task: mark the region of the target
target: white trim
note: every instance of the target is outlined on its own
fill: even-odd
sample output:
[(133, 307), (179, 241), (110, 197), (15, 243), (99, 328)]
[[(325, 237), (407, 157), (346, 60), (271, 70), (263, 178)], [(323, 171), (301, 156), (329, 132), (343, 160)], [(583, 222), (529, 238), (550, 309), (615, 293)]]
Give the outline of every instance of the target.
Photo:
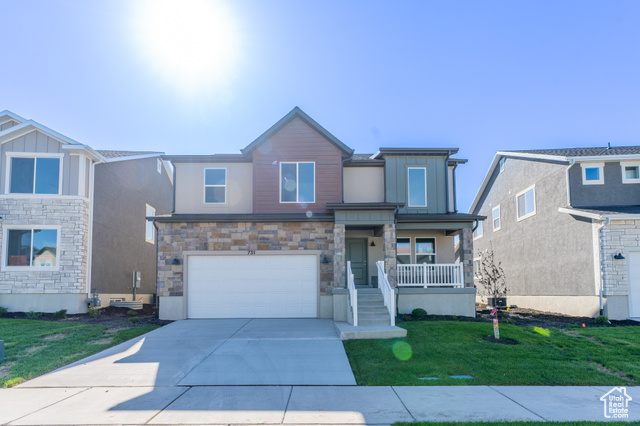
[(29, 199), (38, 200), (51, 198), (60, 199), (84, 199), (88, 198), (77, 195), (72, 195), (50, 194), (28, 194), (21, 193), (17, 194), (0, 194), (0, 199)]
[(601, 221), (608, 219), (612, 221), (625, 220), (640, 220), (640, 213), (635, 214), (633, 213), (618, 213), (602, 214), (587, 212), (578, 209), (566, 208), (560, 208), (557, 210), (561, 213), (588, 218)]
[(156, 161), (156, 169), (158, 174), (162, 174), (163, 167), (162, 160), (159, 158), (157, 158)]
[[(627, 161), (628, 162), (620, 162), (621, 169), (622, 175), (622, 180), (623, 184), (635, 184), (640, 183), (640, 161), (635, 161), (631, 162)], [(631, 179), (626, 178), (626, 167), (634, 167), (638, 168), (639, 178)]]
[[(498, 205), (493, 208), (492, 211), (492, 217), (491, 215), (493, 232), (500, 231), (502, 222), (501, 217), (501, 211), (499, 203)], [(495, 227), (495, 224), (496, 218), (494, 214), (497, 209), (498, 213), (498, 217), (497, 218), (499, 225), (498, 227)]]
[[(516, 208), (516, 213), (517, 221), (523, 220), (535, 215), (537, 211), (535, 191), (535, 184), (530, 186), (522, 191), (516, 194), (515, 198)], [(533, 190), (533, 211), (529, 213), (524, 214), (523, 216), (519, 216), (518, 205), (518, 198), (523, 195), (524, 195), (531, 190)], [(526, 207), (526, 196), (525, 198), (525, 209)]]
[[(5, 124), (11, 122), (16, 122), (14, 123), (20, 124), (20, 122), (10, 117), (8, 119), (4, 120), (5, 121), (0, 120), (0, 127)], [(10, 130), (8, 129), (10, 128), (6, 129), (4, 130)], [(1, 117), (2, 117), (1, 113), (0, 116)]]
[(577, 162), (587, 162), (600, 161), (605, 162), (628, 161), (632, 161), (640, 159), (640, 154), (628, 154), (624, 155), (612, 155), (590, 156), (570, 156), (566, 158), (573, 160)]
[[(472, 232), (473, 241), (477, 240), (483, 237), (484, 232), (483, 231), (484, 227), (483, 226), (483, 221), (478, 219), (477, 224), (475, 231)], [(476, 236), (476, 234), (479, 229), (480, 231)]]
[[(6, 163), (5, 186), (5, 194), (14, 196), (19, 195), (36, 195), (40, 196), (44, 195), (53, 196), (57, 196), (62, 195), (63, 180), (64, 154), (60, 153), (44, 153), (22, 152), (6, 152)], [(59, 169), (59, 177), (58, 194), (39, 194), (35, 193), (37, 166), (37, 158), (57, 158), (60, 160)], [(33, 193), (10, 193), (10, 186), (12, 162), (11, 158), (32, 158), (36, 159), (34, 162), (34, 172)]]
[(569, 161), (568, 157), (559, 155), (540, 154), (505, 151), (498, 151), (496, 155), (500, 155), (504, 157), (527, 158), (532, 159), (546, 160), (553, 161), (561, 161), (559, 162)]
[(166, 154), (163, 152), (159, 152), (157, 153), (147, 154), (127, 156), (114, 157), (110, 158), (104, 157), (106, 163), (110, 163), (123, 161), (143, 159), (149, 158), (160, 157)]
[[(77, 190), (79, 196), (86, 197), (86, 172), (87, 174), (86, 168), (87, 158), (83, 156), (78, 154), (78, 192)], [(75, 155), (77, 154), (72, 154)]]
[[(284, 204), (314, 204), (316, 201), (316, 161), (285, 161), (283, 162), (279, 162), (279, 179), (278, 183), (279, 187), (279, 203)], [(314, 192), (314, 196), (313, 201), (300, 201), (299, 198), (299, 164), (313, 164), (314, 168), (313, 179)], [(282, 201), (282, 164), (296, 164), (296, 201)]]
[[(152, 244), (155, 244), (155, 235), (156, 231), (154, 226), (153, 225), (153, 221), (151, 221), (147, 219), (146, 218), (150, 216), (155, 216), (155, 212), (156, 212), (155, 208), (154, 208), (148, 204), (145, 204), (145, 241)], [(151, 238), (149, 238), (148, 233), (148, 227), (150, 223), (152, 225), (151, 229), (152, 231)], [(151, 210), (152, 214), (147, 214)]]
[(67, 144), (81, 146), (85, 146), (78, 142), (40, 124), (32, 120), (29, 120), (24, 122), (5, 130), (5, 131), (0, 132), (0, 144), (3, 144), (35, 131), (40, 131), (46, 134), (50, 137), (64, 144)]
[(499, 165), (499, 173), (503, 173), (505, 169), (506, 157), (502, 157), (502, 159), (501, 157), (498, 163)]
[[(480, 278), (482, 275), (481, 270), (482, 272), (482, 267), (481, 260), (482, 262), (482, 258), (481, 256), (479, 257), (474, 257), (472, 262), (473, 270), (473, 274), (474, 278)], [(479, 270), (480, 269), (478, 274), (476, 274), (475, 265), (476, 267), (476, 262), (480, 262), (479, 266), (480, 266)]]
[(563, 213), (571, 215), (583, 217), (596, 220), (604, 220), (603, 216), (595, 213), (591, 213), (578, 210), (569, 208), (565, 208), (561, 207), (557, 210), (561, 213)]
[[(582, 173), (582, 185), (604, 185), (604, 163), (581, 162), (580, 164)], [(598, 175), (599, 179), (595, 180), (587, 180), (586, 173), (587, 169), (598, 169)]]
[[(407, 167), (407, 203), (408, 207), (427, 207), (427, 167)], [(424, 205), (411, 205), (410, 176), (410, 170), (413, 169), (420, 170), (424, 170), (424, 178), (425, 192), (424, 190), (425, 201)]]
[[(207, 167), (203, 169), (203, 204), (208, 205), (227, 205), (227, 183), (228, 179), (227, 172), (227, 168), (219, 167)], [(224, 185), (206, 185), (206, 170), (224, 170)], [(225, 189), (224, 193), (224, 202), (212, 202), (214, 201), (208, 202), (206, 200), (206, 187), (219, 188), (221, 187)]]
[(429, 239), (433, 240), (434, 252), (433, 254), (421, 254), (424, 256), (433, 256), (434, 258), (434, 263), (432, 264), (437, 264), (437, 251), (438, 253), (437, 247), (438, 245), (436, 236), (430, 237), (417, 236), (412, 238), (414, 238), (413, 251), (414, 257), (414, 261), (417, 265), (418, 264), (417, 259), (418, 254), (417, 251), (417, 239)]
[(19, 123), (26, 121), (28, 121), (26, 119), (8, 110), (5, 110), (0, 112), (0, 117), (4, 117), (5, 116), (10, 117), (11, 120), (6, 120), (9, 121), (15, 121)]
[[(60, 243), (61, 225), (55, 225), (23, 224), (9, 224), (3, 226), (2, 235), (3, 235), (2, 246), (2, 263), (0, 266), (0, 271), (7, 272), (51, 272), (60, 270), (60, 254), (62, 251), (60, 248)], [(56, 266), (48, 267), (20, 266), (7, 266), (8, 255), (8, 251), (7, 247), (8, 243), (8, 230), (34, 230), (36, 229), (45, 230), (56, 230)], [(33, 231), (30, 247), (31, 252), (29, 256), (33, 257)]]

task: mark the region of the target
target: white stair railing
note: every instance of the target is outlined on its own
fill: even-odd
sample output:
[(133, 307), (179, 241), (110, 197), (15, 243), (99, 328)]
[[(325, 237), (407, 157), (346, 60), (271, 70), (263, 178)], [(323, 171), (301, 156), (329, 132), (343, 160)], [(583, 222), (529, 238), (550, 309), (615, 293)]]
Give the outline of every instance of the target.
[(387, 274), (384, 271), (384, 260), (376, 262), (378, 274), (378, 285), (381, 291), (383, 296), (384, 304), (387, 308), (390, 318), (390, 325), (395, 327), (395, 292), (389, 283)]
[(357, 290), (355, 286), (354, 273), (353, 275), (351, 267), (351, 263), (349, 260), (347, 263), (347, 285), (349, 293), (350, 303), (352, 313), (353, 317), (353, 326), (358, 326), (358, 317), (357, 294)]

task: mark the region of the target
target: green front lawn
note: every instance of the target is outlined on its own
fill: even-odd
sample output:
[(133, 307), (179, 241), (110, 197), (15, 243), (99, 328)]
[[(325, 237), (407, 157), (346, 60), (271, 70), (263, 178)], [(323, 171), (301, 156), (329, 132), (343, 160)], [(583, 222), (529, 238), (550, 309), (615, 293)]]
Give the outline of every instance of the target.
[(409, 423), (397, 422), (392, 426), (544, 426), (599, 426), (622, 425), (629, 425), (629, 422), (596, 422), (580, 421), (558, 422), (519, 421), (515, 421), (511, 422), (423, 422)]
[(4, 340), (5, 354), (5, 360), (0, 363), (0, 387), (8, 387), (58, 368), (105, 349), (155, 329), (158, 326), (146, 326), (121, 329), (111, 329), (104, 326), (73, 323), (12, 319), (0, 319), (0, 340)]
[[(436, 322), (411, 322), (398, 324), (409, 331), (406, 339), (372, 340), (351, 340), (344, 343), (358, 385), (608, 385), (639, 385), (640, 381), (640, 327), (617, 327), (571, 328), (562, 331), (552, 328), (523, 327), (507, 324), (500, 324), (500, 336), (515, 340), (518, 345), (504, 345), (482, 340), (493, 333), (492, 324), (479, 322), (440, 321)], [(469, 375), (474, 379), (456, 379), (449, 377), (456, 375)], [(425, 377), (437, 377), (438, 379), (420, 380)]]

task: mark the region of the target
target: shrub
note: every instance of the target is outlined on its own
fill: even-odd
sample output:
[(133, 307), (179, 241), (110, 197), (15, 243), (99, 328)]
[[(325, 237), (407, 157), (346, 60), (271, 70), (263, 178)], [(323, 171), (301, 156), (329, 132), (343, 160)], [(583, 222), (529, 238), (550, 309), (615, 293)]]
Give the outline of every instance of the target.
[(88, 313), (90, 317), (95, 319), (96, 318), (100, 315), (100, 310), (97, 308), (92, 307), (88, 307), (87, 313)]
[(59, 319), (63, 319), (67, 317), (67, 311), (66, 309), (62, 309), (54, 313), (54, 317)]
[(138, 323), (140, 320), (140, 318), (136, 316), (130, 318), (130, 322), (134, 323)]
[(610, 324), (610, 322), (607, 316), (601, 315), (597, 317), (594, 320), (595, 323), (601, 325), (606, 325)]
[(421, 318), (426, 316), (427, 315), (427, 311), (421, 308), (415, 308), (412, 312), (412, 316), (414, 317)]
[(134, 310), (131, 310), (131, 309), (126, 312), (128, 314), (126, 315), (133, 316), (137, 316), (138, 314), (138, 312)]
[(0, 305), (0, 317), (1, 317), (5, 316), (8, 312), (8, 309), (4, 307), (1, 307)]
[(36, 319), (41, 317), (42, 315), (42, 313), (40, 312), (36, 312), (32, 310), (30, 310), (30, 311), (26, 313), (27, 318), (30, 319)]

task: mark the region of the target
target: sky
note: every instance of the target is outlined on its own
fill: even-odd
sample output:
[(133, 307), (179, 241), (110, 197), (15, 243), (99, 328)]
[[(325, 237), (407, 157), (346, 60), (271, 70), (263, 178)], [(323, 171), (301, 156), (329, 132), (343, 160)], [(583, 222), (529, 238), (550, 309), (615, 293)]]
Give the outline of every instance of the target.
[(171, 155), (237, 153), (297, 105), (356, 153), (375, 153), (379, 147), (457, 147), (458, 157), (470, 160), (457, 171), (458, 209), (467, 211), (497, 150), (640, 145), (640, 1), (526, 1), (232, 0), (75, 0), (0, 0), (0, 36), (4, 42), (0, 62), (0, 107), (37, 122), (96, 149), (161, 151)]

